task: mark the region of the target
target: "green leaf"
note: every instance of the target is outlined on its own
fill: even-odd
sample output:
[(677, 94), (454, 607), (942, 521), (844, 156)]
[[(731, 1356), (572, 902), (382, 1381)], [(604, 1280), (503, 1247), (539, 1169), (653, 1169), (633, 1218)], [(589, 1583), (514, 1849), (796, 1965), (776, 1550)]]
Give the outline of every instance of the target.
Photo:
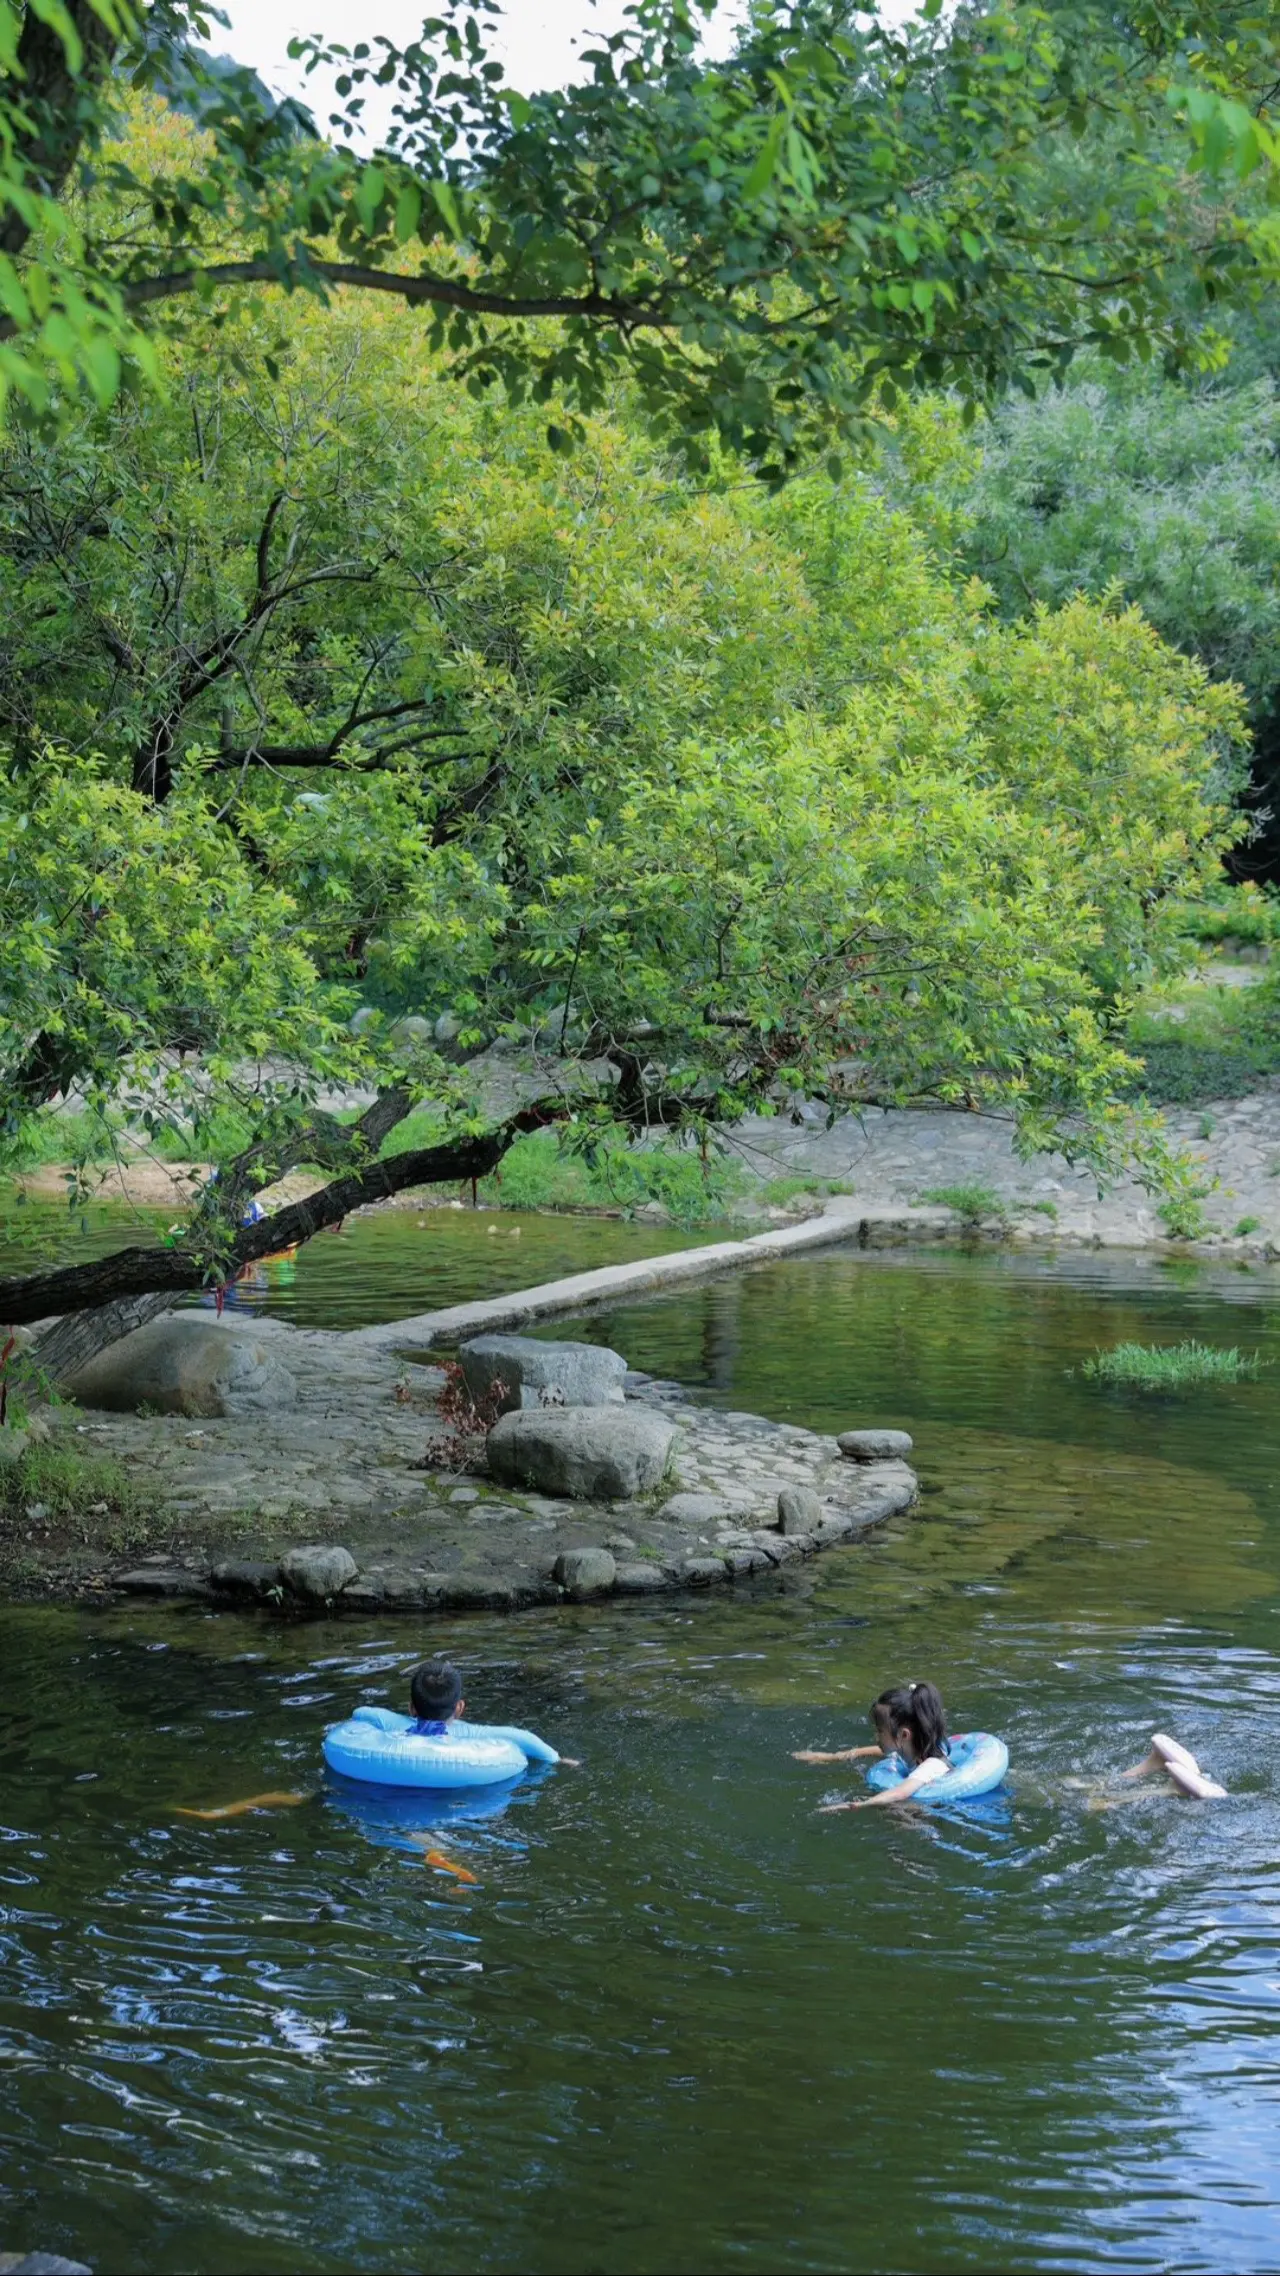
[(742, 196), (749, 201), (757, 197), (771, 184), (776, 172), (789, 121), (788, 113), (777, 113), (772, 121), (761, 149), (743, 180)]
[(397, 243), (404, 244), (417, 234), (422, 208), (422, 193), (418, 184), (411, 182), (403, 185), (397, 195), (394, 219), (394, 232)]
[(434, 180), (429, 185), (438, 211), (455, 240), (461, 240), (465, 233), (454, 189), (446, 180)]

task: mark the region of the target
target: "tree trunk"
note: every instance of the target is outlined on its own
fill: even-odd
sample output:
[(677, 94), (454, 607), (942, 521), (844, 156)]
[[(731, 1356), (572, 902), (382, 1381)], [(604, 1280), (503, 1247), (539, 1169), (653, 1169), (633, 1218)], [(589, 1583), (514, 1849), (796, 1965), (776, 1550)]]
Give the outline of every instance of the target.
[[(58, 1375), (70, 1373), (103, 1347), (167, 1307), (177, 1295), (210, 1286), (229, 1285), (245, 1265), (307, 1240), (361, 1208), (415, 1185), (462, 1182), (489, 1174), (517, 1137), (562, 1119), (567, 1104), (554, 1096), (527, 1106), (493, 1132), (405, 1153), (336, 1179), (319, 1192), (221, 1238), (218, 1246), (130, 1248), (85, 1263), (0, 1280), (0, 1320), (12, 1327), (60, 1315), (92, 1313), (100, 1326), (73, 1337), (69, 1320), (61, 1317), (31, 1351), (45, 1365), (44, 1353), (55, 1354)], [(139, 1300), (154, 1300), (150, 1311), (139, 1310)]]
[(119, 1301), (93, 1309), (70, 1313), (57, 1321), (24, 1352), (24, 1360), (35, 1367), (55, 1386), (64, 1384), (100, 1352), (170, 1308), (174, 1299), (169, 1292), (161, 1292)]

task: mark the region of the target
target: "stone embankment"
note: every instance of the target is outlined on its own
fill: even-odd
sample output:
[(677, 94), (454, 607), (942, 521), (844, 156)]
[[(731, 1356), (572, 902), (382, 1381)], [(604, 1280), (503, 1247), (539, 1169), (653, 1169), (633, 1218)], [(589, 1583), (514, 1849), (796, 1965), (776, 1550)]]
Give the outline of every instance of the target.
[[(757, 1179), (810, 1178), (853, 1188), (849, 1206), (866, 1223), (870, 1239), (937, 1239), (937, 1209), (926, 1200), (931, 1193), (967, 1187), (988, 1192), (993, 1208), (978, 1229), (990, 1238), (1045, 1244), (1160, 1249), (1174, 1245), (1154, 1198), (1132, 1179), (1119, 1180), (1100, 1197), (1094, 1177), (1055, 1154), (1018, 1158), (1009, 1123), (973, 1113), (870, 1109), (840, 1116), (828, 1129), (826, 1109), (803, 1107), (795, 1121), (783, 1117), (743, 1120), (728, 1135), (730, 1149)], [(1280, 1258), (1280, 1082), (1269, 1081), (1247, 1096), (1193, 1108), (1165, 1108), (1162, 1117), (1169, 1142), (1189, 1154), (1202, 1187), (1205, 1236), (1178, 1249), (1268, 1262)], [(943, 1214), (943, 1234), (954, 1238), (962, 1219), (953, 1209)]]

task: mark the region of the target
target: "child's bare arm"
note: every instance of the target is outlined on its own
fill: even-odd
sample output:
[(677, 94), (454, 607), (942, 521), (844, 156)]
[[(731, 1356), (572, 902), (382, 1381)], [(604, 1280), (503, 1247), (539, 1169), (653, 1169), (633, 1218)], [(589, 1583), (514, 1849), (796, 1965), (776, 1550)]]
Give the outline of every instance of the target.
[(793, 1752), (792, 1759), (809, 1764), (823, 1764), (856, 1760), (880, 1755), (881, 1749), (875, 1744), (834, 1751), (802, 1750)]

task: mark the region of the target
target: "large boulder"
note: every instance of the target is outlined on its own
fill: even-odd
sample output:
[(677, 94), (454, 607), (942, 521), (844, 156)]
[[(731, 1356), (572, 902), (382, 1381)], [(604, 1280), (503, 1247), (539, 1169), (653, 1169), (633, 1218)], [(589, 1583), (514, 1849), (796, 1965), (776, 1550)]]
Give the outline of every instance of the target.
[(587, 1407), (524, 1409), (505, 1413), (487, 1435), (489, 1471), (503, 1484), (582, 1499), (626, 1499), (656, 1489), (664, 1477), (676, 1431), (674, 1425), (662, 1415), (640, 1408), (603, 1405)]
[(524, 1336), (495, 1334), (474, 1338), (460, 1346), (459, 1359), (472, 1401), (483, 1411), (493, 1401), (497, 1385), (503, 1386), (496, 1412), (500, 1413), (551, 1406), (584, 1407), (623, 1403), (626, 1362), (620, 1354), (601, 1346), (579, 1342), (546, 1342)]
[(358, 1565), (346, 1547), (334, 1545), (305, 1545), (287, 1551), (278, 1564), (279, 1578), (293, 1594), (315, 1602), (329, 1601), (357, 1577)]
[(289, 1406), (297, 1401), (296, 1379), (265, 1341), (249, 1330), (193, 1312), (164, 1314), (90, 1359), (63, 1387), (79, 1405), (133, 1413), (144, 1407), (163, 1413), (199, 1417), (219, 1417)]

